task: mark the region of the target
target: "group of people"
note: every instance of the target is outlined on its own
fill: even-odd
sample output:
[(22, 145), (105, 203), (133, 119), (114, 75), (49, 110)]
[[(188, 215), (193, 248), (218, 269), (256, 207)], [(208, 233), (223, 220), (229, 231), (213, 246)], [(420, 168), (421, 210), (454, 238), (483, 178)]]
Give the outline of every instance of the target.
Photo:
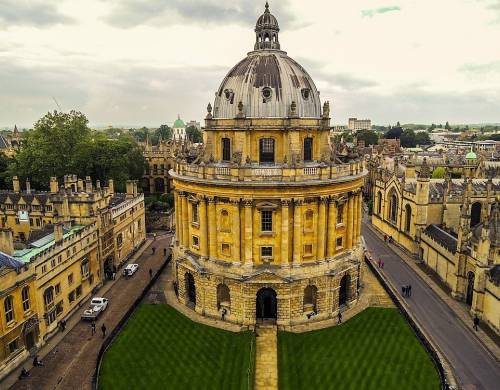
[[(91, 324), (91, 335), (93, 336), (96, 332), (96, 324), (94, 319)], [(103, 323), (101, 327), (102, 335), (103, 338), (105, 338), (106, 334), (106, 329), (107, 329), (104, 323)]]
[(411, 284), (404, 286), (402, 286), (402, 293), (404, 297), (411, 297), (412, 292), (411, 288)]
[(377, 263), (379, 268), (383, 269), (384, 267), (384, 262), (380, 257)]
[(384, 242), (387, 243), (387, 242), (389, 243), (393, 243), (393, 239), (392, 236), (388, 236), (387, 234), (384, 234)]
[[(33, 361), (33, 367), (43, 367), (44, 365), (40, 359), (39, 358), (37, 354), (35, 354)], [(21, 374), (20, 372), (19, 379), (23, 379), (29, 377), (30, 375), (29, 371), (24, 367), (22, 367)]]

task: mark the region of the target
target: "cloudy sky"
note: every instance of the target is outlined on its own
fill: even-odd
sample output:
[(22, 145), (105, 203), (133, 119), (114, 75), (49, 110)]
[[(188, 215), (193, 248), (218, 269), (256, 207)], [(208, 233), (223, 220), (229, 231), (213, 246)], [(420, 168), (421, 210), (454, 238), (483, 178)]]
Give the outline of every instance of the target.
[[(47, 111), (57, 108), (54, 98), (63, 110), (76, 109), (86, 113), (92, 125), (155, 125), (172, 122), (179, 113), (184, 119), (202, 120), (207, 106), (227, 71), (254, 47), (254, 22), (263, 10), (265, 1), (243, 0), (0, 0), (0, 126), (29, 126)], [(351, 116), (371, 118), (375, 123), (415, 122), (424, 123), (449, 121), (455, 123), (500, 122), (500, 0), (270, 0), (270, 7), (280, 23), (280, 41), (283, 49), (306, 68), (320, 89), (322, 98), (331, 101), (333, 122), (342, 124)]]

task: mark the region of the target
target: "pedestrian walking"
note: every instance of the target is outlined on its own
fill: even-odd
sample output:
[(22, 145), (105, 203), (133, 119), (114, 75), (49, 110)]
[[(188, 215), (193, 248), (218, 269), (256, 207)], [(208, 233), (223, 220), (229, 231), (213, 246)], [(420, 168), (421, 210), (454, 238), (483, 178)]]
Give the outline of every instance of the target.
[(156, 249), (153, 245), (152, 249), (152, 253), (154, 256)]
[(225, 316), (227, 312), (228, 311), (224, 308), (223, 307), (221, 314), (221, 318), (223, 322), (225, 320)]
[(408, 297), (411, 297), (411, 284), (409, 284), (407, 288), (407, 291)]
[(38, 355), (35, 355), (33, 361), (33, 365), (34, 367), (43, 366), (43, 365), (42, 361), (38, 359)]
[(388, 238), (387, 234), (384, 234), (384, 242), (387, 242), (387, 238)]
[(381, 266), (381, 262), (380, 258), (377, 262), (378, 267), (380, 268)]
[(164, 256), (168, 255), (167, 254), (167, 248), (164, 248), (163, 251)]
[(92, 336), (96, 333), (96, 325), (95, 320), (92, 320), (91, 326)]
[(101, 328), (103, 337), (104, 339), (106, 335), (106, 327), (104, 323), (103, 324)]
[(381, 260), (381, 267), (383, 270), (384, 266), (384, 262), (385, 261)]
[(149, 272), (150, 279), (152, 279), (153, 273), (152, 269), (150, 267)]
[(475, 314), (473, 320), (473, 329), (477, 331), (478, 331), (478, 326), (480, 321), (478, 317), (477, 318), (477, 314)]
[(342, 314), (339, 309), (338, 318), (338, 324), (341, 324), (342, 322)]
[(406, 287), (404, 286), (402, 286), (402, 296), (404, 297), (406, 293)]

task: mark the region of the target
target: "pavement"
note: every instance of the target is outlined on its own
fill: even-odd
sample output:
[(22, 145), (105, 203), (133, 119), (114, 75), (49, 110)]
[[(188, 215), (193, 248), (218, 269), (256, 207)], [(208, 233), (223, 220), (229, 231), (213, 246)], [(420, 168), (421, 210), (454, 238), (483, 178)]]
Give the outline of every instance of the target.
[[(440, 291), (439, 287), (433, 286), (430, 278), (425, 279), (424, 272), (418, 272), (418, 265), (409, 263), (414, 261), (404, 255), (397, 247), (385, 243), (379, 234), (367, 222), (363, 222), (362, 231), (367, 247), (375, 259), (381, 258), (384, 262), (383, 274), (391, 283), (400, 296), (400, 298), (405, 300), (410, 311), (441, 352), (447, 359), (454, 370), (455, 377), (463, 390), (496, 390), (500, 388), (500, 366), (494, 354), (489, 351), (474, 332), (471, 326), (466, 326), (460, 312), (456, 310), (446, 302), (446, 294)], [(401, 286), (410, 284), (412, 287), (412, 296), (408, 298), (403, 298), (401, 294)]]
[[(155, 273), (166, 259), (163, 253), (163, 248), (167, 248), (167, 257), (170, 253), (169, 248), (171, 237), (166, 235), (157, 237), (153, 241), (149, 238), (144, 246), (129, 260), (139, 264), (139, 268), (132, 277), (126, 278), (119, 275), (115, 281), (106, 283), (97, 294), (109, 299), (109, 306), (96, 322), (97, 333), (92, 336), (90, 322), (80, 320), (81, 314), (86, 307), (84, 306), (73, 315), (67, 322), (67, 331), (54, 337), (40, 350), (39, 355), (44, 365), (43, 367), (32, 367), (31, 362), (26, 362), (25, 367), (30, 368), (30, 377), (22, 380), (17, 380), (20, 369), (15, 371), (0, 384), (0, 388), (23, 389), (29, 390), (60, 389), (81, 389), (90, 390), (92, 386), (92, 379), (96, 364), (98, 353), (103, 342), (101, 327), (105, 323), (108, 335), (112, 331), (143, 290), (150, 280), (149, 271), (150, 267)], [(156, 250), (154, 256), (149, 246), (154, 246)]]
[(256, 360), (255, 364), (256, 369), (255, 376), (255, 390), (278, 390), (278, 368), (277, 345), (277, 327), (274, 325), (257, 325), (256, 350)]

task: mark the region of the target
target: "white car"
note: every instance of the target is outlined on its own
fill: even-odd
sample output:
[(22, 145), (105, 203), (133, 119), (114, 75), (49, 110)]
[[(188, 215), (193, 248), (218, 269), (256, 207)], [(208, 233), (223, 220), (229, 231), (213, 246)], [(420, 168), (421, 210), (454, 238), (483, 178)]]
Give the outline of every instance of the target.
[(100, 297), (95, 297), (91, 300), (89, 308), (84, 311), (82, 315), (82, 319), (96, 319), (100, 314), (101, 313), (106, 310), (108, 303), (108, 299)]
[(125, 276), (132, 276), (137, 270), (139, 266), (138, 264), (128, 264), (124, 269), (123, 273), (124, 273)]

